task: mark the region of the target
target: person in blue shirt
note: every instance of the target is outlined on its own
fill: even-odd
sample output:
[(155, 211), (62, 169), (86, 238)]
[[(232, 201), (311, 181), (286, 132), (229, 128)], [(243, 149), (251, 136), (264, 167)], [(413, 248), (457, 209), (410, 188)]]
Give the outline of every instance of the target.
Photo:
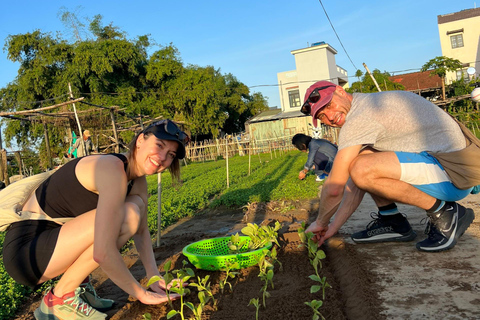
[(313, 170), (317, 176), (316, 181), (323, 181), (328, 175), (332, 167), (333, 161), (336, 155), (338, 149), (336, 145), (325, 139), (315, 139), (307, 135), (299, 133), (292, 137), (292, 144), (298, 149), (303, 152), (308, 152), (308, 158), (303, 170), (299, 172), (299, 179), (303, 180), (308, 172), (308, 171)]

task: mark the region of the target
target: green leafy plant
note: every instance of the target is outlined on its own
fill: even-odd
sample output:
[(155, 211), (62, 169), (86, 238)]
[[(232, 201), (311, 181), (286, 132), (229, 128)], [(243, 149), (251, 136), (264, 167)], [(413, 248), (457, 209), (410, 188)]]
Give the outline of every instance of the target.
[(263, 250), (262, 256), (258, 260), (259, 271), (259, 275), (258, 275), (263, 282), (264, 283), (261, 289), (262, 297), (263, 307), (266, 308), (266, 298), (270, 297), (270, 293), (267, 290), (270, 283), (272, 290), (274, 287), (273, 281), (274, 273), (274, 266), (267, 258), (270, 250)]
[(150, 313), (146, 313), (142, 315), (142, 319), (145, 320), (151, 320), (151, 315)]
[[(214, 309), (216, 309), (216, 305), (217, 301), (214, 296), (211, 290), (211, 288), (209, 280), (210, 277), (211, 276), (207, 275), (203, 278), (197, 277), (198, 282), (196, 283), (190, 283), (189, 286), (196, 287), (199, 292), (198, 291), (198, 295), (201, 305), (202, 303), (202, 299), (204, 302), (203, 306), (207, 303), (209, 299), (212, 299)], [(200, 298), (200, 294), (201, 292), (204, 297)]]
[(311, 307), (314, 313), (312, 320), (319, 320), (320, 318), (324, 320), (326, 320), (325, 319), (321, 313), (317, 310), (323, 305), (323, 301), (319, 300), (313, 300), (310, 302), (305, 302), (305, 304)]
[[(173, 308), (172, 301), (171, 303), (170, 296), (170, 288), (169, 290), (170, 285), (174, 279), (173, 275), (169, 272), (169, 271), (171, 267), (171, 261), (167, 261), (164, 265), (163, 269), (164, 269), (165, 273), (163, 277), (163, 282), (164, 280), (165, 286), (165, 290), (167, 297), (169, 306)], [(156, 282), (162, 280), (162, 278), (158, 276), (154, 276), (149, 279), (149, 280), (147, 284), (147, 287)]]
[(230, 287), (230, 291), (233, 292), (233, 288), (229, 280), (234, 278), (240, 273), (234, 270), (236, 270), (240, 269), (240, 266), (238, 262), (232, 263), (228, 261), (226, 261), (225, 265), (226, 267), (221, 270), (226, 272), (225, 278), (220, 281), (219, 284), (220, 289), (223, 295), (224, 290), (227, 285)]
[(245, 238), (245, 240), (241, 240), (241, 238), (239, 234), (237, 233), (233, 235), (231, 235), (230, 240), (228, 243), (228, 247), (230, 251), (230, 253), (234, 254), (237, 253), (241, 253), (247, 241)]
[(180, 315), (182, 320), (185, 320), (184, 313), (184, 306), (186, 306), (193, 311), (195, 309), (194, 305), (190, 302), (184, 302), (184, 296), (189, 295), (190, 291), (184, 284), (191, 278), (195, 276), (194, 271), (190, 268), (185, 267), (188, 263), (185, 261), (183, 261), (183, 268), (175, 270), (171, 272), (176, 275), (176, 279), (172, 279), (172, 285), (169, 290), (176, 293), (180, 295), (180, 302), (181, 306), (179, 311), (175, 310), (169, 311), (167, 315), (167, 319), (171, 319), (174, 316), (178, 314)]
[(248, 306), (252, 305), (255, 306), (256, 310), (256, 320), (258, 320), (260, 304), (259, 303), (259, 298), (252, 298), (249, 302)]
[(279, 246), (278, 240), (277, 239), (278, 235), (277, 231), (281, 228), (281, 224), (276, 220), (274, 228), (267, 225), (259, 227), (258, 225), (250, 223), (246, 224), (248, 225), (240, 230), (242, 233), (250, 237), (251, 241), (249, 243), (249, 249), (254, 250), (263, 247), (270, 242), (277, 244)]

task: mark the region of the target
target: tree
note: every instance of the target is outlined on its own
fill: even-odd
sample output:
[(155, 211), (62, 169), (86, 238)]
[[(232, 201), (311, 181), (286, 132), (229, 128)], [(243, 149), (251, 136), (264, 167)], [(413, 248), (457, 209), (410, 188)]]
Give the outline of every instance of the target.
[(442, 98), (444, 101), (446, 97), (445, 92), (445, 76), (448, 71), (455, 71), (462, 68), (462, 63), (458, 60), (443, 56), (439, 56), (434, 58), (430, 60), (422, 66), (421, 71), (423, 72), (428, 70), (432, 70), (429, 75), (438, 75), (442, 80)]
[[(388, 91), (389, 90), (404, 90), (405, 88), (404, 86), (398, 83), (394, 82), (390, 80), (391, 75), (386, 71), (382, 73), (378, 69), (374, 69), (372, 74), (382, 90)], [(351, 93), (356, 92), (370, 93), (371, 92), (378, 92), (378, 90), (370, 75), (367, 73), (365, 73), (361, 81), (354, 82), (347, 91)], [(361, 77), (362, 73), (359, 69), (354, 76)]]

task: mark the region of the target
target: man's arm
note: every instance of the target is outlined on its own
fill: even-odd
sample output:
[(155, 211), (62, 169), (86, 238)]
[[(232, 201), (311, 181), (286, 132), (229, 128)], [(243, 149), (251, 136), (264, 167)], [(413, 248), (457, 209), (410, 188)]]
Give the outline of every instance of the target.
[[(346, 211), (342, 214), (349, 216), (355, 209), (350, 202), (354, 199), (347, 196), (344, 200), (345, 187), (349, 179), (349, 168), (351, 164), (358, 155), (361, 149), (361, 145), (344, 148), (338, 152), (334, 160), (332, 169), (322, 188), (319, 211), (316, 221), (312, 225), (308, 227), (306, 231), (315, 233), (317, 235), (317, 239), (325, 235), (331, 218), (337, 211), (343, 198), (342, 208)], [(351, 210), (352, 212), (346, 212)]]

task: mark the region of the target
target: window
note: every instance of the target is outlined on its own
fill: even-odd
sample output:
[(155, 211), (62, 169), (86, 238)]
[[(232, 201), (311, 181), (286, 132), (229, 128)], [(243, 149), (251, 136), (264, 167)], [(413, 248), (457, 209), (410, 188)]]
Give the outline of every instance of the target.
[(465, 69), (461, 70), (457, 70), (456, 73), (456, 80), (458, 81), (460, 80), (469, 81), (468, 73), (467, 73)]
[(463, 42), (463, 38), (462, 34), (458, 34), (450, 37), (451, 43), (452, 49), (462, 47), (464, 46)]
[(293, 90), (295, 91), (290, 91), (288, 92), (290, 105), (290, 108), (299, 107), (301, 107), (301, 104), (299, 90)]

